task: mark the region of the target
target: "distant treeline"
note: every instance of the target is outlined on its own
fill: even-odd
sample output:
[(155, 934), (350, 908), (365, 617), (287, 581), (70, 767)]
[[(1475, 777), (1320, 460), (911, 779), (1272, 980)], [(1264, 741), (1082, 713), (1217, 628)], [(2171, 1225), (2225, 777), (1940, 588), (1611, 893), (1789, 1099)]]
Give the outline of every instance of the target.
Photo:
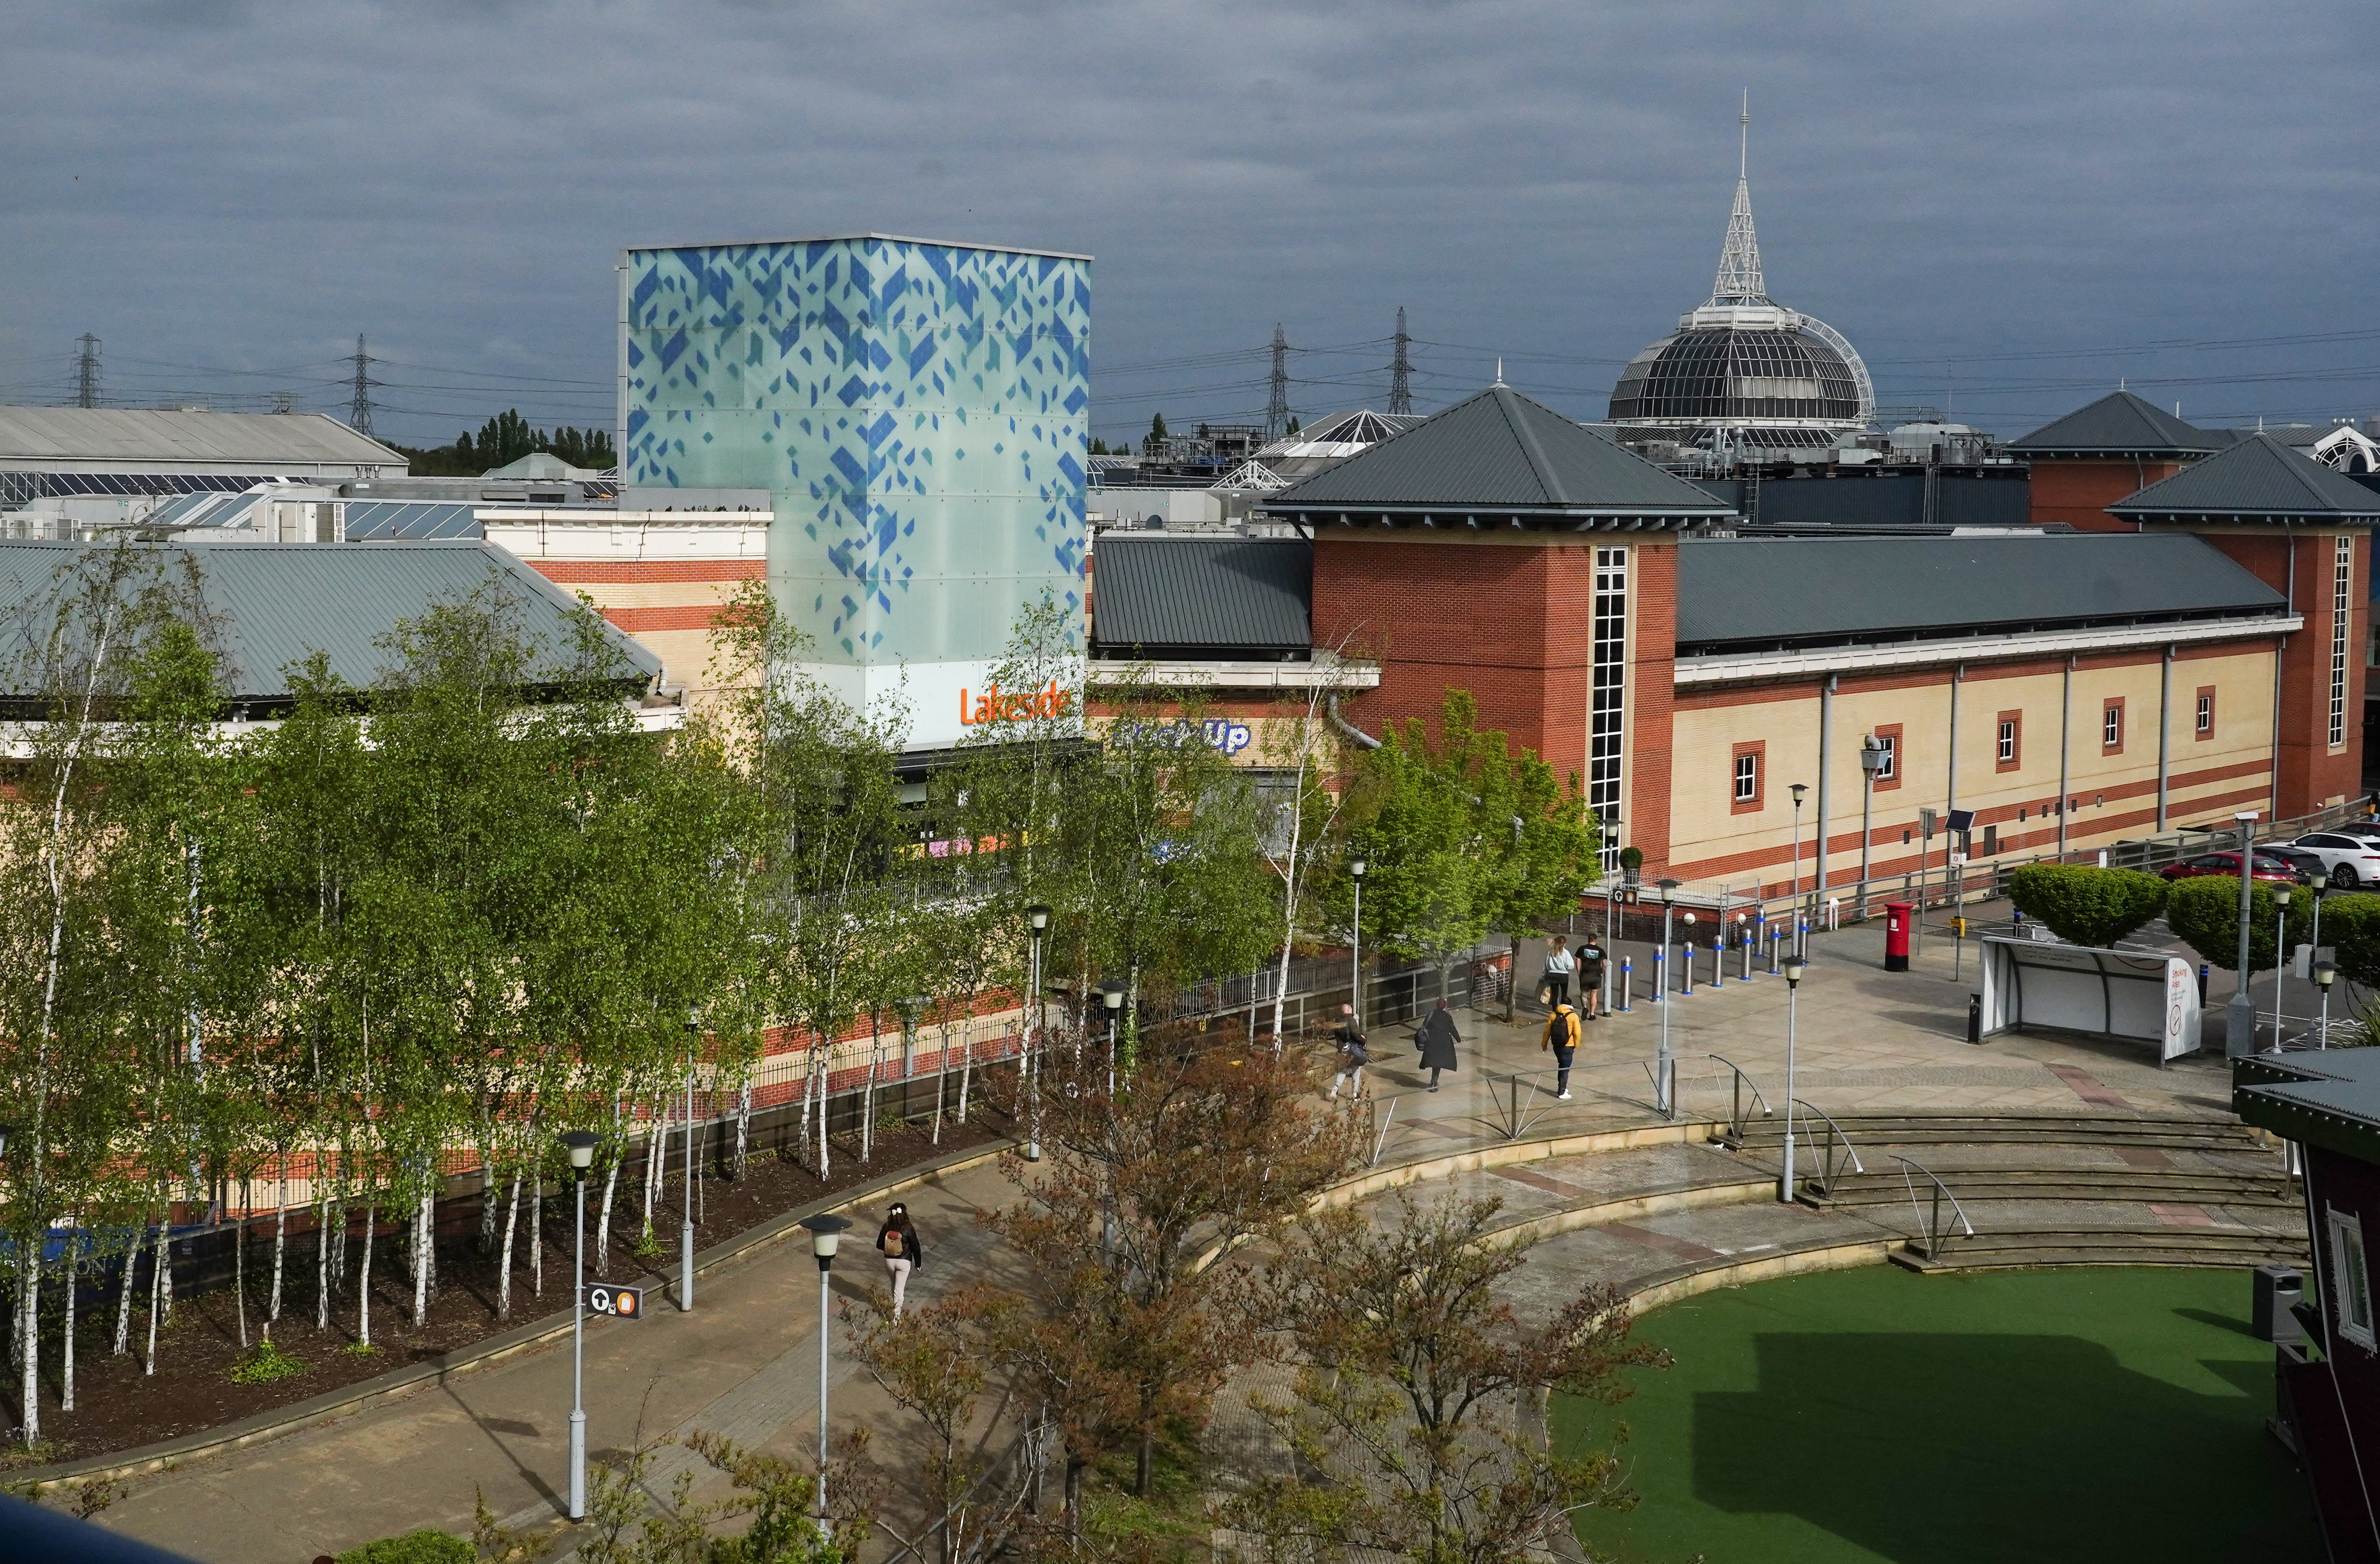
[(610, 430), (562, 426), (550, 431), (533, 427), (513, 408), (485, 421), (476, 438), (467, 430), (452, 444), (430, 448), (395, 447), (409, 456), (414, 476), (478, 476), (534, 453), (550, 453), (573, 467), (601, 471), (616, 465)]

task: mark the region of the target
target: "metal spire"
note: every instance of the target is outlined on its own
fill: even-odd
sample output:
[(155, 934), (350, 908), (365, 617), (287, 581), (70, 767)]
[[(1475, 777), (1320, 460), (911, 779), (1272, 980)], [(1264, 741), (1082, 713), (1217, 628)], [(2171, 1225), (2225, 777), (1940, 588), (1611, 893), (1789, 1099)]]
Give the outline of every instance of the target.
[(1412, 411), (1409, 380), (1410, 367), (1408, 353), (1410, 339), (1407, 332), (1405, 309), (1400, 306), (1397, 316), (1388, 412), (1392, 415), (1410, 415)]
[(1739, 182), (1724, 240), (1721, 259), (1710, 304), (1767, 302), (1748, 190), (1748, 88), (1740, 115), (1740, 164)]

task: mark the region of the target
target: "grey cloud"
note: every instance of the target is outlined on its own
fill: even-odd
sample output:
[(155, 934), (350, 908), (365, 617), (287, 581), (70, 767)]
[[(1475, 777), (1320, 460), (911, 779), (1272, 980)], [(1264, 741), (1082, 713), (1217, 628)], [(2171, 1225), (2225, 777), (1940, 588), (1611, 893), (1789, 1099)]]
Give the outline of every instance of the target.
[[(12, 115), (12, 167), (0, 196), (0, 397), (54, 395), (79, 332), (105, 337), (109, 383), (125, 396), (259, 390), (270, 382), (165, 367), (303, 371), (308, 406), (340, 406), (335, 362), (359, 330), (398, 364), (485, 370), (489, 388), (409, 368), (387, 370), (385, 430), (427, 442), (514, 403), (547, 421), (609, 421), (613, 259), (620, 245), (871, 228), (1093, 251), (1101, 431), (1260, 409), (1261, 346), (1280, 320), (1301, 353), (1293, 404), (1309, 413), (1378, 395), (1395, 308), (1410, 308), (1430, 397), (1481, 384), (1501, 351), (1512, 380), (1581, 417), (1599, 413), (1616, 366), (1706, 291), (1732, 181), (1738, 91), (1753, 90), (1755, 200), (1773, 291), (1844, 329), (1872, 359), (1888, 402), (1942, 401), (1985, 423), (2022, 428), (2122, 375), (2193, 382), (2154, 393), (2196, 415), (2370, 410), (2380, 340), (1986, 362), (1985, 355), (2357, 329), (2367, 315), (2375, 189), (2371, 55), (2338, 43), (2362, 28), (2360, 7), (2178, 5), (2134, 10), (2011, 3), (1952, 12), (1867, 6), (1476, 4), (1286, 5), (362, 4), (261, 0), (246, 6), (51, 6), (16, 20), (0, 75)], [(1135, 373), (1134, 365), (1248, 348), (1232, 364)], [(2328, 379), (2204, 382), (2301, 369)]]

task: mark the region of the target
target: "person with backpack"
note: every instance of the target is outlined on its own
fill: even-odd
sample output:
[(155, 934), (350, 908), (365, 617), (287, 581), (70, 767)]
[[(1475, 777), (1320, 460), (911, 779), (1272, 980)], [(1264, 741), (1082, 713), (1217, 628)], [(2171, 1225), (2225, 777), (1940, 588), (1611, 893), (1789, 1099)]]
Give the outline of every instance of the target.
[(1548, 1019), (1540, 1049), (1551, 1049), (1557, 1064), (1557, 1100), (1572, 1100), (1569, 1081), (1576, 1047), (1580, 1039), (1580, 1024), (1577, 1012), (1566, 1002), (1557, 1005)]
[(876, 1241), (877, 1249), (883, 1257), (892, 1286), (892, 1317), (899, 1320), (905, 1305), (905, 1289), (912, 1273), (922, 1266), (922, 1251), (917, 1233), (903, 1202), (892, 1203)]
[(1582, 1023), (1592, 1022), (1597, 1015), (1598, 998), (1605, 980), (1606, 953), (1598, 940), (1589, 933), (1576, 952), (1580, 992)]
[(1361, 1072), (1369, 1060), (1366, 1039), (1354, 1017), (1352, 1005), (1341, 1006), (1342, 1021), (1334, 1035), (1342, 1064), (1329, 1094), (1330, 1099), (1335, 1100), (1342, 1085), (1350, 1086), (1352, 1097), (1361, 1097)]
[(1568, 950), (1565, 936), (1555, 936), (1549, 945), (1545, 960), (1540, 987), (1549, 1009), (1560, 1006), (1568, 1000), (1571, 978), (1577, 964)]
[(1427, 1090), (1439, 1091), (1440, 1072), (1457, 1069), (1456, 1048), (1460, 1040), (1453, 1019), (1442, 999), (1416, 1033), (1420, 1065), (1431, 1072)]

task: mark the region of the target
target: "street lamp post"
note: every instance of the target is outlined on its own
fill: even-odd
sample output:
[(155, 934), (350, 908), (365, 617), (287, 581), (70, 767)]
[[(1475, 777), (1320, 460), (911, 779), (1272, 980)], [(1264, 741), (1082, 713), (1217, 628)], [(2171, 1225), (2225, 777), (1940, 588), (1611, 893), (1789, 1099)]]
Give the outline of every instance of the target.
[(1789, 988), (1788, 1028), (1786, 1057), (1786, 1083), (1787, 1110), (1784, 1131), (1782, 1173), (1779, 1194), (1780, 1202), (1792, 1203), (1794, 1184), (1794, 1142), (1793, 1111), (1797, 1032), (1797, 988), (1806, 970), (1806, 961), (1797, 953), (1782, 964)]
[(1039, 1049), (1046, 1044), (1046, 1005), (1041, 984), (1042, 944), (1050, 919), (1050, 907), (1038, 903), (1026, 907), (1029, 928), (1030, 946), (1029, 973), (1030, 1002), (1035, 1008), (1022, 1066), (1027, 1079), (1027, 1094), (1030, 1105), (1026, 1160), (1038, 1162), (1041, 1155), (1038, 1135), (1040, 1117), (1038, 1080), (1039, 1070)]
[(1356, 1027), (1360, 1032), (1364, 1019), (1361, 990), (1361, 892), (1367, 864), (1364, 857), (1358, 856), (1348, 865), (1354, 890), (1354, 911), (1351, 944), (1353, 949), (1351, 970), (1351, 1007)]
[(1863, 828), (1860, 879), (1859, 916), (1867, 916), (1871, 864), (1873, 791), (1878, 774), (1891, 754), (1873, 734), (1863, 736), (1859, 758), (1864, 775)]
[(2239, 1058), (2254, 1053), (2255, 1012), (2248, 989), (2250, 975), (2250, 930), (2253, 826), (2259, 816), (2257, 811), (2240, 811), (2233, 816), (2240, 831), (2240, 901), (2237, 981), (2226, 1011), (2227, 1057)]
[(2337, 973), (2336, 965), (2328, 961), (2321, 961), (2314, 964), (2313, 974), (2320, 993), (2320, 1029), (2317, 1035), (2317, 1049), (2326, 1049), (2328, 1009), (2331, 990)]
[(818, 1522), (824, 1533), (828, 1517), (826, 1482), (829, 1415), (830, 1275), (841, 1234), (853, 1225), (851, 1219), (827, 1212), (803, 1218), (799, 1225), (811, 1233), (811, 1250), (818, 1263), (820, 1309), (819, 1329), (819, 1466), (815, 1493)]
[(685, 1176), (682, 1207), (679, 1296), (681, 1312), (690, 1312), (694, 1305), (695, 1252), (694, 1204), (696, 1173), (695, 1121), (695, 1081), (701, 1034), (700, 1009), (690, 1007), (686, 1024), (689, 1052), (686, 1094)]
[(1793, 808), (1793, 907), (1794, 933), (1793, 949), (1797, 954), (1802, 952), (1803, 929), (1805, 922), (1801, 906), (1802, 890), (1799, 872), (1801, 850), (1799, 831), (1802, 807), (1807, 789), (1806, 784), (1793, 783), (1789, 788)]
[(568, 1422), (568, 1517), (574, 1522), (584, 1520), (586, 1509), (586, 1416), (583, 1405), (583, 1369), (585, 1177), (600, 1137), (584, 1129), (568, 1132), (562, 1138), (573, 1174), (576, 1206), (574, 1253), (573, 1403)]
[(1657, 965), (1657, 989), (1660, 995), (1661, 1027), (1656, 1073), (1656, 1108), (1666, 1118), (1675, 1118), (1672, 1086), (1672, 1072), (1670, 1036), (1670, 1013), (1674, 1002), (1666, 990), (1668, 979), (1660, 969), (1666, 965), (1672, 937), (1674, 907), (1673, 893), (1681, 882), (1674, 879), (1661, 879), (1658, 883), (1663, 904), (1663, 945)]
[[(2286, 921), (2292, 892), (2290, 886), (2281, 885), (2274, 891), (2277, 908), (2274, 1051), (2280, 1051), (2284, 1022), (2283, 1012), (2285, 977), (2289, 958), (2286, 938)], [(2251, 873), (2251, 861), (2243, 855), (2243, 877)]]
[(1125, 997), (1123, 989), (1111, 983), (1103, 988), (1101, 998), (1107, 1014), (1109, 1034), (1108, 1089), (1111, 1100), (1114, 1093), (1118, 1056), (1118, 1028), (1120, 1014)]

